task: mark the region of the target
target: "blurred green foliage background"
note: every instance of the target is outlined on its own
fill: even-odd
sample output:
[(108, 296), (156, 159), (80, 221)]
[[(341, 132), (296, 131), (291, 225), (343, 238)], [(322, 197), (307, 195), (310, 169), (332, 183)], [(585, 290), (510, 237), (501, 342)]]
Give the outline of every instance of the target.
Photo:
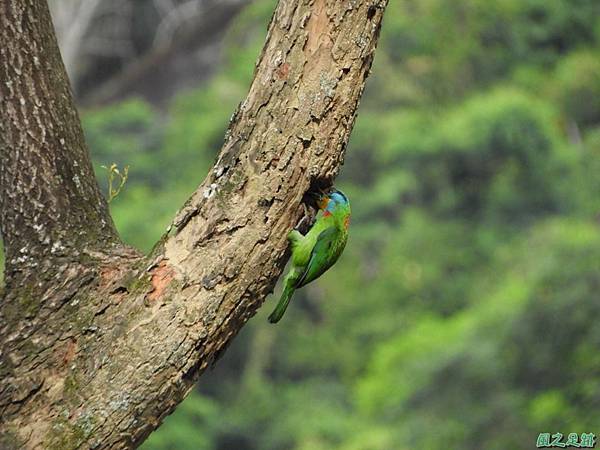
[[(538, 432), (600, 432), (600, 134), (600, 1), (588, 0), (393, 0), (388, 7), (377, 54), (338, 184), (352, 200), (353, 216), (349, 245), (339, 263), (316, 283), (298, 292), (281, 324), (273, 327), (265, 320), (276, 299), (270, 298), (258, 315), (245, 327), (216, 368), (204, 375), (195, 391), (142, 447), (146, 450), (258, 450), (507, 449), (534, 448)], [(228, 28), (221, 67), (206, 86), (180, 94), (164, 113), (137, 99), (82, 113), (84, 125), (102, 187), (106, 177), (99, 165), (130, 165), (130, 177), (124, 190), (110, 206), (118, 227), (126, 241), (147, 251), (162, 234), (177, 209), (207, 173), (221, 145), (228, 118), (245, 95), (275, 1), (257, 0), (243, 10)]]

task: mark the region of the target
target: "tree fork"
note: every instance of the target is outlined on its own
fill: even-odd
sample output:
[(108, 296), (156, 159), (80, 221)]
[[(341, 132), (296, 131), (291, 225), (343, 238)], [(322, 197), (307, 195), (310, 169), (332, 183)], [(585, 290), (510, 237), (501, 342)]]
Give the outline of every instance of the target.
[[(0, 444), (1, 448), (135, 448), (190, 391), (201, 372), (215, 360), (272, 289), (285, 261), (287, 232), (301, 219), (303, 195), (312, 187), (330, 185), (339, 170), (376, 45), (386, 0), (360, 2), (279, 0), (248, 95), (232, 117), (219, 158), (211, 172), (177, 214), (169, 230), (146, 258), (121, 245), (97, 188), (52, 31), (47, 7), (38, 1), (12, 2), (0, 0), (1, 37), (14, 50), (0, 49), (3, 66), (19, 63), (30, 71), (3, 67), (2, 82), (2, 232), (9, 252), (15, 261), (9, 270), (25, 274), (17, 285), (7, 283), (0, 313), (0, 338), (3, 342), (0, 364)], [(56, 236), (65, 248), (56, 256), (40, 249), (26, 265), (19, 260), (21, 230), (33, 234), (39, 225), (35, 220), (39, 198), (29, 192), (51, 192), (58, 199), (49, 209), (57, 215), (46, 218), (52, 243)], [(35, 265), (38, 261), (53, 261), (39, 291)], [(18, 196), (9, 196), (12, 179), (30, 181)], [(23, 169), (52, 176), (25, 178)], [(29, 152), (11, 153), (24, 144)], [(17, 84), (23, 96), (13, 94)]]

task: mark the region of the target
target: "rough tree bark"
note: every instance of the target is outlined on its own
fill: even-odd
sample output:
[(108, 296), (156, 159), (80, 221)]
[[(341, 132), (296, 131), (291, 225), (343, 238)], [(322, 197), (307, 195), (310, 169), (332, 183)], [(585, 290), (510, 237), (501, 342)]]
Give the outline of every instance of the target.
[(233, 115), (221, 154), (212, 171), (174, 218), (172, 226), (147, 257), (121, 244), (95, 181), (45, 3), (39, 0), (0, 0), (0, 42), (1, 146), (0, 187), (2, 231), (6, 254), (6, 281), (0, 312), (0, 415), (0, 448), (135, 448), (187, 394), (203, 370), (214, 363), (229, 342), (273, 288), (286, 257), (286, 233), (303, 217), (303, 194), (316, 187), (330, 185), (338, 171), (371, 63), (386, 1), (280, 0), (273, 17), (248, 95)]

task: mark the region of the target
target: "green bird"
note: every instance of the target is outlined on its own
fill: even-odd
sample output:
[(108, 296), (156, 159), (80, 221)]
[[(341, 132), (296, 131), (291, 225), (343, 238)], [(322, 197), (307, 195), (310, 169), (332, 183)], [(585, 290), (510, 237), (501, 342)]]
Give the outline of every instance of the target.
[(331, 189), (328, 194), (323, 195), (318, 204), (320, 212), (315, 223), (305, 236), (298, 231), (293, 229), (288, 236), (292, 250), (292, 266), (284, 281), (284, 289), (281, 297), (275, 309), (269, 317), (269, 322), (276, 323), (281, 319), (295, 290), (318, 278), (336, 262), (344, 249), (347, 241), (351, 211), (349, 201), (345, 194), (336, 189)]

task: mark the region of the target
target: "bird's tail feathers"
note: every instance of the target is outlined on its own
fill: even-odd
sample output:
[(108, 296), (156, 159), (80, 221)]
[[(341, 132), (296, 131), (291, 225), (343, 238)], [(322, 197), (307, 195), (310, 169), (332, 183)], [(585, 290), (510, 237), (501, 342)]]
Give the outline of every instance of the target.
[(292, 296), (295, 290), (295, 279), (291, 277), (286, 279), (285, 286), (280, 299), (276, 307), (270, 315), (268, 319), (270, 323), (277, 323), (283, 316), (288, 306)]

